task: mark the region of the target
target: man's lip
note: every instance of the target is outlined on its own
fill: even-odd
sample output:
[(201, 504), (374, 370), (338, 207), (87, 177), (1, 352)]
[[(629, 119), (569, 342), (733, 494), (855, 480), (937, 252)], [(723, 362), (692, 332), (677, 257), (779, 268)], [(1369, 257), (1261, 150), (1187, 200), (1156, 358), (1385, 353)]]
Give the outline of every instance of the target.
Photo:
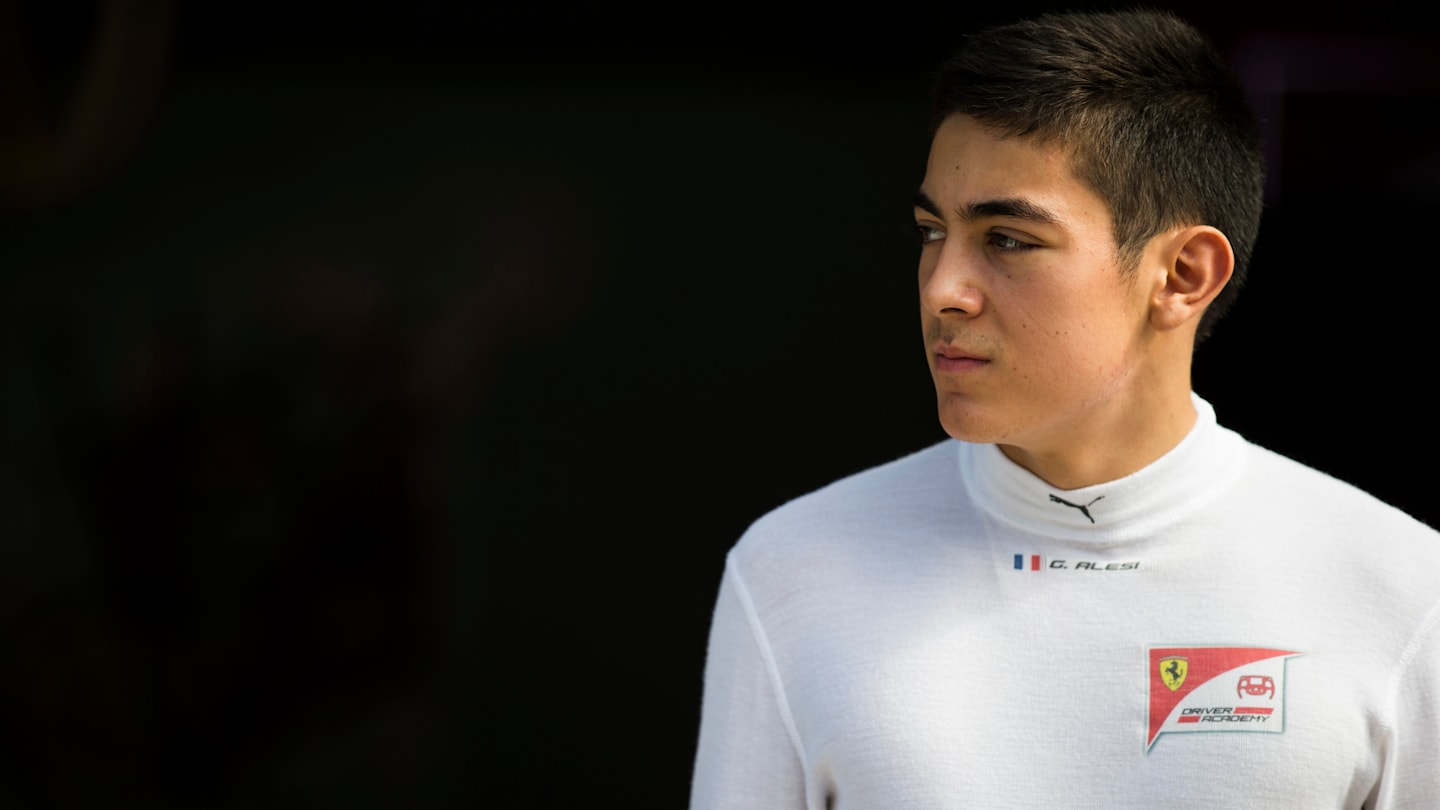
[(933, 366), (935, 373), (946, 374), (969, 373), (987, 367), (990, 361), (974, 352), (948, 345), (935, 345)]
[(938, 357), (953, 360), (972, 360), (976, 361), (987, 362), (987, 358), (975, 353), (955, 347), (943, 345), (936, 345), (934, 348), (934, 354)]

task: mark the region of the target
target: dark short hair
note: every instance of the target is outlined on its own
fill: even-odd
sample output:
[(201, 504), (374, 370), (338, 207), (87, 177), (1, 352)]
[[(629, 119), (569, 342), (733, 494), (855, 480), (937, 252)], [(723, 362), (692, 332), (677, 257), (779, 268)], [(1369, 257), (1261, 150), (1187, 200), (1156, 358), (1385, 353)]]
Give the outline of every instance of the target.
[(1258, 124), (1239, 81), (1215, 46), (1191, 25), (1164, 11), (1052, 14), (986, 29), (966, 37), (959, 52), (942, 64), (934, 84), (932, 130), (950, 115), (962, 114), (1003, 135), (1033, 137), (1044, 143), (1057, 143), (1069, 154), (1073, 172), (1110, 204), (1121, 267), (1133, 272), (1146, 242), (1169, 227), (1206, 223), (1217, 228), (1229, 238), (1236, 258), (1232, 279), (1204, 314), (1197, 331), (1197, 342), (1208, 336), (1214, 324), (1230, 307), (1243, 283), (1259, 225), (1263, 201), (1264, 162)]

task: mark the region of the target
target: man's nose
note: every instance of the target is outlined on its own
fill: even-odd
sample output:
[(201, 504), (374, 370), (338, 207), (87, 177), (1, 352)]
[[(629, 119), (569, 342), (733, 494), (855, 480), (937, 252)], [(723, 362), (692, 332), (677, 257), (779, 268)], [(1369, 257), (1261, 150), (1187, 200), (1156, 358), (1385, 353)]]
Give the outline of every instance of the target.
[(983, 311), (986, 297), (982, 288), (981, 257), (970, 255), (957, 244), (947, 243), (941, 245), (931, 267), (925, 269), (922, 258), (921, 289), (922, 305), (928, 313), (936, 317), (975, 317)]

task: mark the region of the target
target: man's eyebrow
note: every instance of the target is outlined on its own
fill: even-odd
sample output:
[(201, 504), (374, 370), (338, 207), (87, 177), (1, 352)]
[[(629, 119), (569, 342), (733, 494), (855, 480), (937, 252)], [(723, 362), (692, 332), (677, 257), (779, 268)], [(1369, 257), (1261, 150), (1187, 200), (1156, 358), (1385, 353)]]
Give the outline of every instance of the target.
[(914, 206), (926, 211), (934, 216), (941, 219), (943, 216), (938, 205), (923, 191), (917, 191), (914, 198)]
[(957, 215), (967, 222), (982, 218), (1001, 217), (1024, 220), (1051, 225), (1060, 225), (1060, 218), (1050, 211), (1021, 198), (1002, 198), (973, 203), (956, 209)]
[[(972, 203), (957, 208), (955, 213), (963, 222), (971, 222), (982, 218), (999, 217), (1023, 220), (1052, 225), (1061, 225), (1060, 218), (1050, 211), (1021, 198), (1000, 198)], [(924, 191), (918, 191), (914, 199), (914, 205), (938, 217), (943, 217), (939, 206)]]

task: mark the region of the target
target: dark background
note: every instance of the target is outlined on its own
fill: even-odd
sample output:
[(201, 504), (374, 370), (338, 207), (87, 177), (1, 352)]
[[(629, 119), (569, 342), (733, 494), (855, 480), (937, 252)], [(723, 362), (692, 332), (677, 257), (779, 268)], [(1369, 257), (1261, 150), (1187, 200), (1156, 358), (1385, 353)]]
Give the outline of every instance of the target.
[[(909, 201), (924, 169), (928, 73), (968, 29), (1048, 8), (1048, 4), (840, 7), (821, 3), (640, 9), (543, 5), (1, 0), (0, 5), (0, 279), (0, 721), (0, 803), (7, 807), (680, 807), (686, 802), (709, 613), (725, 552), (752, 519), (790, 497), (942, 439), (918, 338)], [(1171, 3), (1233, 56), (1265, 117), (1272, 171), (1265, 223), (1245, 295), (1198, 355), (1195, 384), (1227, 424), (1256, 441), (1358, 484), (1435, 525), (1433, 396), (1440, 190), (1440, 42), (1411, 9), (1395, 3), (1284, 5)]]

